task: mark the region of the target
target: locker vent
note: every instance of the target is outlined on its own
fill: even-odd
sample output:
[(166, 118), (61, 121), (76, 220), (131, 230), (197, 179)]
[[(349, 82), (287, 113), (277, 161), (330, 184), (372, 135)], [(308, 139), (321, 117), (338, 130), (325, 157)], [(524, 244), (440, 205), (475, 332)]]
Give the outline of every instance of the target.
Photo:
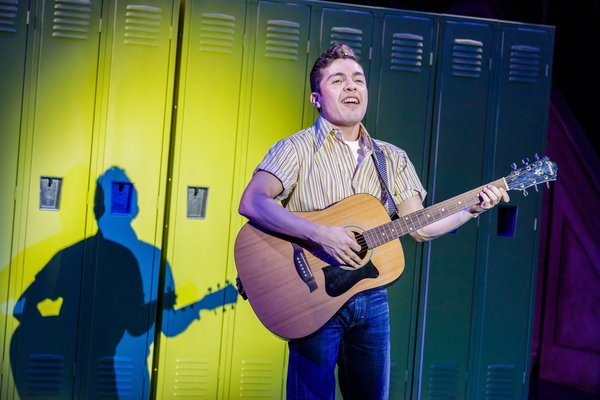
[(18, 8), (18, 0), (0, 0), (0, 32), (16, 33), (16, 24)]
[(517, 383), (515, 379), (515, 365), (507, 365), (497, 364), (495, 365), (488, 365), (487, 372), (485, 399), (488, 400), (513, 400), (513, 389)]
[(273, 371), (273, 364), (272, 360), (254, 359), (252, 360), (243, 360), (241, 366), (240, 397), (256, 398), (271, 399), (274, 391), (273, 384), (275, 377)]
[(538, 79), (540, 68), (540, 49), (536, 47), (521, 45), (513, 45), (511, 48), (509, 70), (509, 82), (526, 83), (536, 83)]
[(389, 389), (390, 399), (401, 398), (404, 391), (404, 386), (406, 383), (406, 376), (404, 368), (402, 368), (402, 365), (397, 362), (391, 361), (390, 370), (390, 374), (391, 378), (389, 384), (390, 385)]
[(133, 374), (133, 359), (129, 357), (108, 356), (110, 357), (101, 357), (99, 361), (97, 377), (97, 397), (126, 398), (132, 396)]
[(91, 27), (91, 16), (92, 10), (91, 5), (91, 1), (87, 0), (55, 0), (53, 16), (53, 31), (52, 36), (55, 37), (86, 40)]
[(423, 36), (406, 33), (394, 33), (392, 40), (391, 64), (390, 69), (396, 71), (420, 73), (422, 65), (423, 51), (424, 43)]
[(454, 42), (452, 56), (452, 74), (457, 77), (478, 78), (481, 76), (483, 61), (483, 44), (482, 42), (469, 39), (455, 39)]
[(300, 35), (300, 24), (292, 21), (282, 20), (269, 20), (267, 26), (266, 57), (287, 60), (297, 61), (298, 59)]
[(36, 396), (55, 396), (60, 395), (63, 387), (65, 360), (63, 356), (52, 354), (33, 354), (28, 357), (27, 368), (27, 377), (26, 390), (28, 394)]
[(441, 363), (431, 364), (429, 383), (429, 395), (428, 399), (433, 400), (457, 399), (458, 375), (458, 367), (453, 364)]
[(201, 18), (200, 25), (200, 32), (199, 51), (206, 52), (232, 54), (233, 50), (234, 39), (236, 18), (230, 15), (214, 13), (204, 13)]
[(162, 9), (156, 7), (140, 5), (127, 5), (124, 40), (124, 44), (147, 46), (159, 46), (159, 34), (161, 26), (162, 13)]
[(175, 377), (174, 382), (173, 393), (174, 397), (208, 398), (209, 394), (208, 388), (209, 386), (209, 364), (207, 360), (189, 359), (183, 359), (177, 358), (174, 371)]
[(330, 44), (341, 43), (345, 43), (353, 49), (358, 60), (360, 60), (362, 51), (363, 35), (363, 30), (347, 27), (332, 27), (330, 35)]

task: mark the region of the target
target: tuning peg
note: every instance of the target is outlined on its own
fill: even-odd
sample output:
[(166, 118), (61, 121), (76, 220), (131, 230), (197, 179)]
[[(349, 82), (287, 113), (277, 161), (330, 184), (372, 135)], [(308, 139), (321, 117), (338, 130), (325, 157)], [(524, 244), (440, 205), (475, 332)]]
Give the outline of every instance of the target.
[(540, 160), (540, 157), (538, 153), (536, 152), (534, 155), (535, 160), (538, 161)]
[(524, 165), (528, 165), (530, 160), (528, 159), (530, 158), (526, 157), (522, 159), (522, 162)]
[(538, 187), (538, 186), (535, 182), (533, 185), (534, 189), (535, 187), (536, 192), (539, 192)]
[(522, 190), (524, 197), (527, 197), (528, 195), (528, 191), (525, 189)]
[(511, 165), (512, 170), (516, 170), (517, 168), (517, 164), (513, 162)]
[(549, 190), (550, 188), (550, 182), (548, 181), (546, 181), (546, 186)]
[(212, 287), (208, 287), (207, 291), (208, 293), (212, 293)]

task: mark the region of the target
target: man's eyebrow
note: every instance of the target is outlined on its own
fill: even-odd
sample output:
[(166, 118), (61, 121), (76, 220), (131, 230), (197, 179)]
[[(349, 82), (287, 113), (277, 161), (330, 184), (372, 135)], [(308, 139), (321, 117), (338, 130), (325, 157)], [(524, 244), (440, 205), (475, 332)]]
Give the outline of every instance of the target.
[[(333, 77), (339, 76), (343, 76), (345, 75), (341, 72), (335, 72), (326, 77), (327, 81), (328, 80)], [(353, 77), (360, 76), (364, 76), (364, 73), (359, 71), (357, 71), (352, 74)]]
[(335, 72), (333, 73), (328, 76), (327, 75), (327, 80), (328, 80), (333, 77), (339, 76), (343, 76), (345, 75), (341, 72)]

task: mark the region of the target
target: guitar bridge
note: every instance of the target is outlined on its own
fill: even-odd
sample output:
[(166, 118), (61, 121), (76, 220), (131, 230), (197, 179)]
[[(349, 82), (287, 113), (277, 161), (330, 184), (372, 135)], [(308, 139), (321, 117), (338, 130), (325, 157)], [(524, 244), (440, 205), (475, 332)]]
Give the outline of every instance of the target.
[(298, 274), (303, 281), (308, 287), (311, 293), (318, 288), (318, 287), (304, 253), (304, 249), (298, 245), (292, 242), (294, 253), (293, 257), (294, 259), (294, 265)]

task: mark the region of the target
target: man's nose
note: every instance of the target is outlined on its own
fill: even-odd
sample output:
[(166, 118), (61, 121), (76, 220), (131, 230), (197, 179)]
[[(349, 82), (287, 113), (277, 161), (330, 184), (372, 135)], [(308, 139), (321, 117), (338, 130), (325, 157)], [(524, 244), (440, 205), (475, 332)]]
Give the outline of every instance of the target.
[(346, 80), (346, 81), (344, 89), (348, 91), (355, 91), (357, 88), (356, 82), (353, 81), (355, 80), (350, 79)]

